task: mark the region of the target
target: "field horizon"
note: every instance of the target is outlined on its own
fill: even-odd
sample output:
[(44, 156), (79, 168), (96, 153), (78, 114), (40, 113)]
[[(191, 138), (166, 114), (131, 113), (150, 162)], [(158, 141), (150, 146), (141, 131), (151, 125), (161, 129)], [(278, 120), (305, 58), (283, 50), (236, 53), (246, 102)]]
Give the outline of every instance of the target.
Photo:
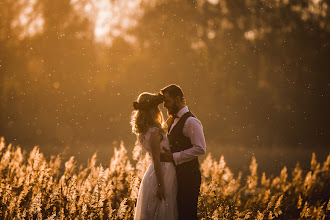
[[(273, 145), (269, 146), (247, 146), (239, 145), (217, 144), (213, 142), (209, 143), (207, 141), (206, 150), (206, 154), (200, 157), (199, 158), (200, 163), (205, 159), (208, 153), (211, 153), (213, 158), (218, 161), (223, 156), (229, 168), (236, 174), (240, 171), (243, 171), (243, 178), (245, 173), (249, 172), (249, 168), (248, 168), (253, 157), (255, 157), (259, 165), (258, 175), (260, 175), (264, 172), (274, 176), (279, 175), (283, 167), (286, 166), (289, 171), (293, 171), (298, 162), (305, 175), (307, 173), (310, 167), (310, 161), (314, 152), (318, 161), (325, 161), (330, 152), (326, 147), (322, 146), (309, 148), (298, 146), (277, 146)], [(78, 166), (86, 166), (91, 157), (96, 153), (97, 157), (96, 165), (104, 165), (108, 166), (111, 158), (114, 154), (114, 149), (119, 147), (122, 143), (128, 151), (128, 157), (131, 158), (135, 143), (131, 141), (120, 141), (116, 140), (106, 144), (82, 143), (79, 145), (66, 145), (58, 146), (49, 144), (49, 145), (40, 144), (36, 145), (30, 145), (20, 144), (16, 141), (10, 144), (16, 146), (20, 146), (22, 151), (27, 153), (33, 150), (34, 147), (37, 146), (44, 155), (46, 159), (50, 159), (52, 155), (60, 154), (63, 160), (69, 160), (71, 156), (74, 156)]]

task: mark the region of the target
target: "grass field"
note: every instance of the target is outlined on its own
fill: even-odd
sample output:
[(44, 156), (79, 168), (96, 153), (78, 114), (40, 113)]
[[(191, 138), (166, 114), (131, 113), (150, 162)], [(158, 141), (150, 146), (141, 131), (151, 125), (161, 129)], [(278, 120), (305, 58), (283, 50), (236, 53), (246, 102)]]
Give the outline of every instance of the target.
[[(0, 139), (0, 219), (132, 219), (134, 214), (134, 208), (141, 179), (150, 162), (149, 156), (141, 153), (141, 146), (135, 145), (132, 158), (128, 158), (129, 153), (122, 143), (114, 152), (108, 166), (97, 165), (96, 153), (91, 157), (86, 166), (81, 165), (77, 167), (74, 156), (64, 162), (59, 155), (53, 155), (47, 160), (37, 146), (27, 154), (22, 153), (22, 148), (10, 145), (5, 145), (4, 138)], [(258, 158), (253, 156), (248, 171), (232, 172), (222, 155), (217, 161), (209, 154), (201, 160), (202, 182), (198, 208), (198, 214), (201, 219), (328, 219), (330, 212), (330, 155), (322, 162), (317, 161), (314, 153), (311, 158), (309, 170), (304, 172), (298, 163), (291, 173), (285, 165), (278, 176), (268, 175), (264, 171), (260, 176), (258, 170)]]

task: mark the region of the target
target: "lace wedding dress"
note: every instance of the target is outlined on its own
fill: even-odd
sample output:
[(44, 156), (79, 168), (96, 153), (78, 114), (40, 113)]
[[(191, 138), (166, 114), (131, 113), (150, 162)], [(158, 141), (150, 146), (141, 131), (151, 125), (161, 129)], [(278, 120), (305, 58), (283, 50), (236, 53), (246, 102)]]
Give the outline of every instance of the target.
[[(173, 163), (167, 162), (161, 162), (161, 165), (164, 183), (165, 191), (165, 200), (161, 200), (156, 196), (158, 183), (157, 181), (153, 163), (152, 161), (145, 173), (140, 186), (137, 201), (135, 214), (134, 219), (137, 220), (178, 220), (177, 201), (177, 180), (175, 167)], [(157, 127), (153, 127), (148, 130), (145, 135), (139, 136), (138, 139), (140, 143), (149, 153), (151, 155), (150, 141), (149, 140), (152, 132), (156, 131)], [(170, 147), (168, 139), (164, 132), (161, 132), (163, 137), (160, 143), (160, 152), (164, 152), (163, 148), (170, 150)]]

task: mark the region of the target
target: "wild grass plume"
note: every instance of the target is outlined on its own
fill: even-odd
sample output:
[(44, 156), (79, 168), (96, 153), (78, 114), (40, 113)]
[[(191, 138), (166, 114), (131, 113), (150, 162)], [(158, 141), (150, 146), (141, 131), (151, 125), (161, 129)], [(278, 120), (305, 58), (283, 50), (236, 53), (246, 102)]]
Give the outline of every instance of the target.
[[(78, 170), (74, 157), (63, 163), (59, 155), (52, 155), (48, 161), (36, 146), (27, 156), (23, 154), (21, 148), (5, 144), (4, 138), (0, 139), (0, 219), (132, 219), (140, 182), (147, 167), (151, 161), (149, 156), (141, 153), (141, 147), (136, 145), (133, 151), (133, 159), (128, 158), (126, 147), (122, 144), (116, 148), (108, 166), (97, 165), (96, 153), (92, 156), (86, 167), (81, 166)], [(257, 173), (257, 160), (253, 157), (250, 166), (250, 172), (246, 179), (242, 181), (242, 172), (235, 174), (227, 167), (223, 155), (218, 162), (209, 152), (205, 160), (201, 162), (202, 181), (198, 207), (199, 219), (329, 219), (330, 205), (330, 154), (322, 164), (316, 160), (316, 154), (312, 155), (310, 169), (304, 177), (298, 162), (292, 174), (287, 174), (287, 167), (283, 168), (279, 176), (275, 177), (268, 177), (264, 172), (260, 178)]]

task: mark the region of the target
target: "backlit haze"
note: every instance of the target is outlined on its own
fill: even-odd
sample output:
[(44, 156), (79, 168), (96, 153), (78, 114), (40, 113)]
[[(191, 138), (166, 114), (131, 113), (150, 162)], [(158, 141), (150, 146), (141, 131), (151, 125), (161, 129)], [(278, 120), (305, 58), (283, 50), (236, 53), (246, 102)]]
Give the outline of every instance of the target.
[(250, 162), (252, 156), (256, 156), (261, 171), (267, 168), (277, 172), (285, 165), (294, 166), (296, 161), (307, 161), (305, 166), (309, 166), (311, 152), (315, 152), (321, 162), (329, 153), (330, 104), (329, 100), (330, 80), (330, 28), (329, 3), (325, 0), (306, 0), (302, 1), (282, 0), (160, 0), (1, 0), (0, 5), (0, 133), (8, 143), (20, 146), (28, 152), (37, 144), (46, 155), (61, 153), (65, 157), (74, 155), (79, 162), (85, 162), (97, 151), (100, 163), (108, 164), (114, 147), (123, 141), (130, 154), (136, 139), (129, 124), (133, 102), (142, 91), (157, 92), (166, 85), (175, 83), (181, 86), (185, 94), (189, 108), (203, 123), (208, 152), (219, 158), (222, 153), (228, 165), (234, 169), (244, 169)]

